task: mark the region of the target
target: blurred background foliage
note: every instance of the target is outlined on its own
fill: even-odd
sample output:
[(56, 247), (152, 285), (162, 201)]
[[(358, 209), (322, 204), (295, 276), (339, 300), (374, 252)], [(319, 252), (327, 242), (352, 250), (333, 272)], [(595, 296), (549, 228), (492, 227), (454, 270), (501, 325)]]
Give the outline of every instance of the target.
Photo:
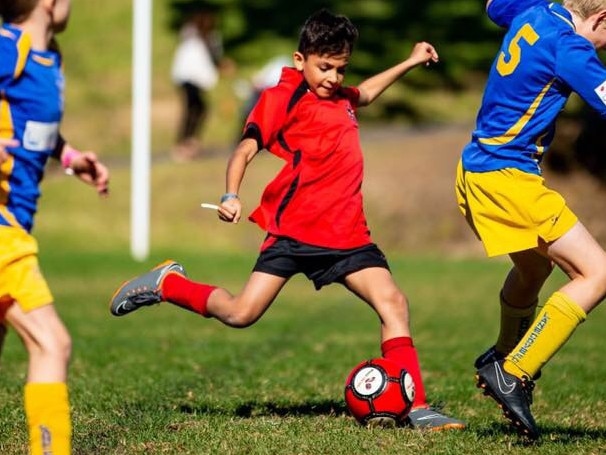
[[(225, 55), (233, 64), (222, 76), (219, 86), (212, 94), (212, 114), (204, 134), (204, 141), (211, 149), (228, 150), (237, 138), (243, 102), (242, 86), (256, 70), (274, 56), (291, 54), (296, 47), (298, 32), (304, 20), (317, 9), (325, 7), (334, 12), (349, 16), (361, 33), (349, 68), (346, 83), (353, 84), (407, 57), (414, 43), (423, 40), (435, 45), (440, 55), (440, 62), (430, 68), (412, 71), (383, 95), (376, 103), (360, 112), (361, 121), (406, 125), (465, 124), (472, 128), (487, 72), (498, 49), (503, 32), (485, 16), (485, 2), (476, 0), (429, 0), (421, 1), (383, 0), (308, 0), (304, 1), (260, 0), (154, 0), (152, 119), (154, 154), (165, 154), (174, 139), (178, 113), (177, 93), (170, 81), (170, 66), (180, 24), (194, 9), (211, 8), (217, 12)], [(89, 0), (73, 3), (72, 21), (69, 30), (59, 39), (64, 50), (68, 80), (66, 127), (76, 143), (92, 143), (91, 147), (104, 151), (105, 155), (126, 155), (130, 149), (130, 104), (131, 76), (132, 3), (119, 0)], [(602, 140), (603, 121), (592, 116), (581, 100), (573, 96), (561, 118), (558, 133), (547, 164), (562, 171), (581, 166), (605, 180), (606, 168)]]
[(267, 60), (268, 56), (284, 53), (291, 53), (296, 43), (298, 32), (305, 18), (320, 8), (327, 8), (336, 13), (347, 15), (358, 28), (360, 35), (351, 65), (353, 79), (369, 76), (401, 59), (406, 58), (414, 43), (421, 40), (435, 43), (439, 50), (442, 61), (431, 74), (411, 74), (407, 80), (409, 84), (425, 88), (446, 87), (453, 89), (463, 89), (476, 81), (472, 76), (476, 73), (485, 73), (496, 51), (501, 31), (484, 15), (484, 4), (477, 0), (427, 0), (422, 2), (390, 0), (308, 0), (304, 2), (291, 2), (275, 0), (173, 0), (170, 4), (171, 16), (170, 25), (173, 30), (196, 8), (214, 8), (219, 14), (225, 47), (234, 59), (244, 65), (255, 65)]

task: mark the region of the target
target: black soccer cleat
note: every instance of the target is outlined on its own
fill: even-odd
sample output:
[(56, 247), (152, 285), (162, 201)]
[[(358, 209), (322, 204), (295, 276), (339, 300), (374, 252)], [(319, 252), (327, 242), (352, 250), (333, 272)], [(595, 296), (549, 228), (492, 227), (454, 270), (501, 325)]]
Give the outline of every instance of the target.
[[(496, 346), (493, 345), (486, 351), (477, 358), (474, 363), (474, 367), (478, 370), (486, 365), (505, 359), (506, 355), (496, 350)], [(538, 380), (541, 376), (541, 371), (539, 370), (532, 379), (534, 381)]]
[(534, 382), (527, 377), (519, 378), (507, 372), (503, 369), (504, 360), (499, 360), (486, 365), (478, 369), (476, 377), (477, 383), (477, 387), (484, 389), (484, 394), (493, 398), (499, 405), (503, 411), (505, 417), (511, 421), (519, 434), (528, 438), (528, 439), (535, 440), (539, 438), (539, 431), (530, 410), (530, 406), (532, 402), (532, 391), (534, 387)]
[(478, 370), (487, 365), (504, 359), (506, 355), (496, 350), (496, 346), (492, 346), (477, 358), (474, 363), (474, 367)]

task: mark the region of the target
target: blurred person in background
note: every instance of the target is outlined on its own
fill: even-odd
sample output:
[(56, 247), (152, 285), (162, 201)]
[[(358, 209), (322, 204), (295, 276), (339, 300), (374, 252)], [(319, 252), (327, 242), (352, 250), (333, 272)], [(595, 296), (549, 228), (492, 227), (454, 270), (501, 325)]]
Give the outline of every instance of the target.
[(176, 142), (172, 150), (172, 156), (175, 161), (189, 161), (200, 156), (202, 149), (200, 141), (200, 136), (204, 125), (209, 115), (209, 106), (208, 93), (217, 85), (219, 78), (219, 70), (223, 57), (223, 50), (221, 37), (217, 28), (217, 14), (215, 10), (208, 8), (202, 8), (186, 14), (186, 18), (179, 32), (179, 42), (174, 55), (171, 71), (171, 77), (173, 82), (179, 90), (181, 106), (181, 113)]
[(242, 79), (237, 82), (234, 88), (237, 96), (242, 100), (242, 104), (240, 112), (240, 120), (238, 123), (238, 143), (241, 137), (241, 127), (244, 125), (247, 118), (259, 99), (263, 91), (278, 84), (283, 68), (287, 66), (293, 66), (292, 57), (287, 55), (277, 55), (268, 61), (247, 80)]
[(59, 160), (68, 173), (74, 174), (103, 195), (108, 194), (108, 169), (99, 162), (95, 153), (89, 151), (81, 152), (69, 145), (60, 134), (60, 124), (63, 114), (64, 79), (62, 69), (63, 63), (54, 36), (66, 28), (70, 13), (70, 0), (1, 0), (0, 14), (3, 24), (0, 28), (0, 348), (8, 325), (15, 329), (27, 349), (29, 362), (24, 394), (25, 415), (29, 431), (29, 446), (31, 455), (67, 455), (71, 453), (71, 423), (67, 382), (67, 373), (71, 350), (71, 339), (53, 304), (53, 297), (39, 268), (37, 243), (31, 233), (45, 167), (50, 157)]

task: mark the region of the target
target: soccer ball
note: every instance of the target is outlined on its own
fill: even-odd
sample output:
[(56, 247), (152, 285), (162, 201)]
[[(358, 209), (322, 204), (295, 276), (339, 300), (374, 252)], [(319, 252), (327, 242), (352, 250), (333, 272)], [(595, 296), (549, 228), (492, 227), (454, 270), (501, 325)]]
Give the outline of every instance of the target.
[(353, 369), (346, 380), (345, 389), (345, 401), (350, 412), (361, 425), (368, 426), (395, 426), (403, 421), (407, 416), (412, 406), (415, 391), (413, 379), (407, 371), (392, 361), (382, 358), (376, 358), (362, 362)]

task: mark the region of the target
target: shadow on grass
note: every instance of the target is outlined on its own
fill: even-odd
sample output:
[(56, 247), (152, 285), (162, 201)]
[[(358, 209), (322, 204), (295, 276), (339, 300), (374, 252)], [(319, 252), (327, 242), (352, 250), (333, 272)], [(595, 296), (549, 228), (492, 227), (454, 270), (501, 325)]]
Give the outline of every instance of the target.
[[(278, 416), (282, 417), (289, 416), (294, 417), (301, 416), (340, 415), (348, 413), (347, 409), (344, 403), (336, 400), (321, 400), (301, 403), (297, 404), (251, 401), (242, 403), (238, 405), (233, 409), (233, 414), (238, 417), (245, 418), (264, 416)], [(224, 408), (204, 407), (195, 407), (188, 405), (181, 405), (178, 410), (187, 414), (218, 414), (223, 415), (230, 414), (232, 411)]]
[(592, 429), (577, 427), (555, 425), (545, 426), (539, 426), (539, 430), (541, 434), (540, 440), (534, 441), (530, 441), (518, 435), (516, 431), (512, 426), (505, 423), (501, 424), (495, 423), (489, 426), (470, 428), (481, 438), (485, 438), (492, 439), (504, 436), (512, 436), (517, 438), (514, 445), (525, 446), (539, 446), (543, 444), (550, 444), (554, 443), (559, 445), (578, 444), (581, 442), (606, 444), (606, 429)]

